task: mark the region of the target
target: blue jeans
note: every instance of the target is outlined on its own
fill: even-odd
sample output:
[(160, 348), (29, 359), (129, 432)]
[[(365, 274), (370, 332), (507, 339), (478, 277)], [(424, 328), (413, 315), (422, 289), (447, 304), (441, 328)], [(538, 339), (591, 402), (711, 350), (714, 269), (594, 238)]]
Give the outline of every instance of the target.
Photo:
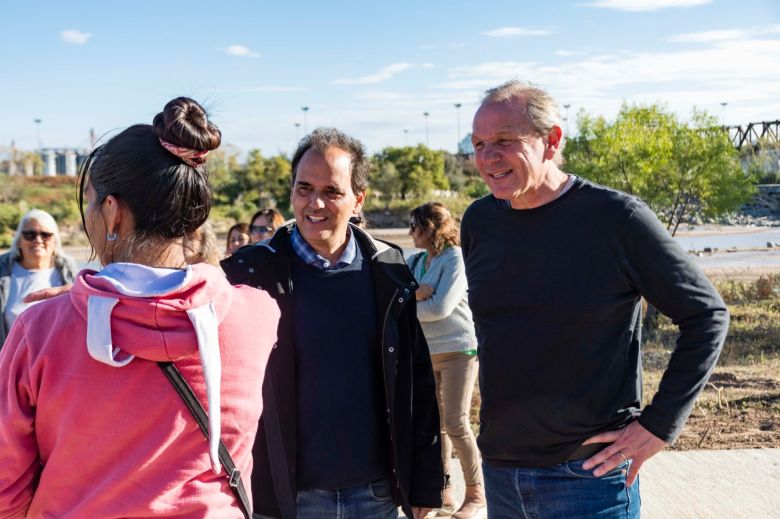
[(368, 518), (385, 519), (398, 519), (398, 509), (393, 500), (391, 482), (388, 477), (369, 484), (334, 491), (317, 489), (298, 491), (297, 498), (297, 519), (359, 519)]
[(631, 487), (626, 487), (626, 476), (629, 464), (625, 462), (600, 478), (593, 477), (592, 471), (582, 469), (583, 459), (547, 468), (525, 468), (492, 466), (483, 461), (483, 471), (489, 519), (514, 519), (523, 518), (536, 519), (559, 518), (640, 518), (639, 478)]

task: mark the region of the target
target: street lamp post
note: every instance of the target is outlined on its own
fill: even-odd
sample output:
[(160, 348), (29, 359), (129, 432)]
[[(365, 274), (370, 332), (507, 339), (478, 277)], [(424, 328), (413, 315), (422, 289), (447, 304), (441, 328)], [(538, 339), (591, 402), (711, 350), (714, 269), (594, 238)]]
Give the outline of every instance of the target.
[(425, 118), (425, 127), (426, 143), (426, 147), (430, 147), (429, 142), (429, 124), (428, 124), (430, 113), (428, 112), (424, 112), (423, 114)]
[(457, 128), (456, 156), (460, 151), (461, 132), (460, 131), (460, 108), (462, 107), (462, 103), (455, 103), (454, 106), (456, 108)]
[(407, 129), (403, 129), (404, 137), (404, 147), (408, 147), (408, 134), (409, 130)]
[(571, 106), (570, 102), (563, 105), (563, 106), (565, 110), (565, 115), (564, 119), (566, 122), (566, 136), (568, 139), (569, 129), (569, 109)]
[(303, 113), (303, 120), (304, 120), (303, 124), (304, 134), (308, 133), (307, 132), (307, 113), (309, 110), (309, 106), (302, 106), (301, 109)]
[(296, 122), (294, 125), (296, 129), (296, 140), (300, 140), (300, 131), (301, 123)]
[(38, 149), (40, 153), (42, 150), (42, 145), (40, 131), (40, 126), (42, 122), (42, 118), (36, 118), (35, 117), (34, 122), (36, 125), (36, 130), (38, 145)]
[(725, 110), (728, 103), (729, 102), (721, 102), (720, 104), (722, 108), (722, 123), (724, 127), (726, 123), (725, 120)]

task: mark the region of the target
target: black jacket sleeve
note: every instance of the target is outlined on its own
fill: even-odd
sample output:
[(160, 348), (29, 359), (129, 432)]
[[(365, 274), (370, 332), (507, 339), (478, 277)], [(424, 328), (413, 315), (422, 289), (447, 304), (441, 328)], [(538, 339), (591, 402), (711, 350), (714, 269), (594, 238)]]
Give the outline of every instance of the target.
[(436, 396), (436, 389), (429, 352), (420, 324), (416, 317), (416, 303), (413, 298), (405, 309), (412, 345), (413, 395), (412, 401), (413, 409), (413, 452), (409, 499), (412, 506), (436, 508), (441, 506), (444, 478), (441, 459), (440, 421)]

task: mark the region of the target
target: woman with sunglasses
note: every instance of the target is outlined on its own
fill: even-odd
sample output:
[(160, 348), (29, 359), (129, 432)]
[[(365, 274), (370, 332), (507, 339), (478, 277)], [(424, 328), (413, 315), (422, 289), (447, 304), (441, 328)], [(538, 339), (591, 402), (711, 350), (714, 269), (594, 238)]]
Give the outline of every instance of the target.
[(285, 220), (282, 214), (277, 210), (273, 208), (268, 208), (257, 211), (250, 220), (250, 239), (251, 243), (256, 243), (272, 237), (276, 229), (282, 226)]
[(477, 372), (476, 357), (477, 341), (471, 312), (468, 305), (465, 268), (460, 247), (458, 224), (444, 205), (437, 202), (429, 202), (412, 210), (409, 233), (416, 247), (424, 250), (409, 257), (407, 263), (419, 284), (416, 294), (417, 314), (430, 350), (442, 425), (441, 436), (442, 460), (445, 473), (449, 477), (450, 460), (453, 447), (458, 455), (466, 484), (465, 501), (458, 506), (448, 477), (444, 491), (442, 508), (436, 512), (436, 517), (451, 517), (455, 519), (469, 519), (477, 516), (486, 507), (479, 453), (469, 418), (473, 388)]
[(57, 287), (72, 283), (77, 270), (72, 260), (63, 254), (58, 227), (53, 217), (43, 210), (33, 209), (24, 215), (18, 225), (10, 250), (0, 256), (0, 309), (3, 313), (0, 317), (0, 348), (16, 318), (30, 305), (21, 301), (27, 294), (46, 288)]

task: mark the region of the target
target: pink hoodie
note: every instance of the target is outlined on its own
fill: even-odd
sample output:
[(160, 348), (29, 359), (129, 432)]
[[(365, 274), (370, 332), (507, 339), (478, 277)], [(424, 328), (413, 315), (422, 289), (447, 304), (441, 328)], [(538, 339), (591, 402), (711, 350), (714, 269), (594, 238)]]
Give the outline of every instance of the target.
[[(155, 362), (173, 360), (209, 414), (219, 419), (210, 428), (219, 431), (250, 492), (251, 450), (262, 406), (261, 389), (267, 360), (275, 341), (280, 310), (267, 293), (249, 287), (231, 287), (218, 268), (203, 264), (180, 271), (167, 271), (126, 264), (113, 264), (99, 274), (82, 270), (70, 293), (33, 306), (18, 318), (0, 354), (0, 517), (109, 518), (131, 517), (238, 518), (242, 516), (224, 474), (214, 474), (208, 442), (179, 396)], [(221, 416), (210, 411), (208, 402), (221, 410)], [(134, 281), (139, 276), (151, 276), (147, 283)]]

